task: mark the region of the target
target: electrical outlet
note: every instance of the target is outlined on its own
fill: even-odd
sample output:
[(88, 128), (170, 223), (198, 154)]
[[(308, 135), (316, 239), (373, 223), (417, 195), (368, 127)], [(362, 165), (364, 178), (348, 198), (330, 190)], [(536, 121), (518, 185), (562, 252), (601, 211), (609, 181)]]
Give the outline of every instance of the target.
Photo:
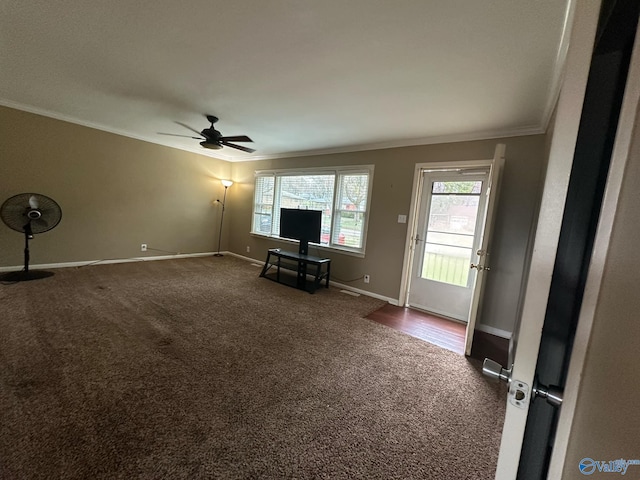
[(250, 251), (250, 246), (247, 246), (246, 248), (246, 252), (249, 253)]
[(145, 243), (141, 244), (141, 250), (142, 252), (146, 252), (147, 250), (147, 244), (143, 244)]
[(364, 283), (367, 284), (370, 282), (370, 275), (366, 274), (364, 276)]

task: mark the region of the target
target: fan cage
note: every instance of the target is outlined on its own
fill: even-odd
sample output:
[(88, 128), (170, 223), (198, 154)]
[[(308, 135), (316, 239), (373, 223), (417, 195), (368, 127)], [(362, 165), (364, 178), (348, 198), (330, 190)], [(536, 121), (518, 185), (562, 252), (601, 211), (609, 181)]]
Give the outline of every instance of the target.
[(60, 207), (54, 200), (47, 196), (35, 193), (23, 193), (7, 198), (0, 208), (0, 217), (7, 226), (16, 231), (23, 233), (25, 232), (25, 227), (30, 226), (30, 230), (32, 234), (36, 234), (43, 233), (52, 229), (58, 225), (62, 217), (62, 212)]

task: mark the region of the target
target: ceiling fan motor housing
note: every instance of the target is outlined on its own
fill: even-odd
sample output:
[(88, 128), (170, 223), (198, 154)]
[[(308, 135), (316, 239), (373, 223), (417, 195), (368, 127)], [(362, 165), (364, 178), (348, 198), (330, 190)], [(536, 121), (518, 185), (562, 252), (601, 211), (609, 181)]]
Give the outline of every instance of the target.
[(202, 130), (201, 134), (206, 138), (209, 139), (217, 140), (218, 139), (222, 136), (221, 132), (213, 128), (209, 128)]
[[(225, 146), (233, 148), (250, 153), (256, 152), (254, 149), (236, 144), (231, 142), (254, 142), (247, 135), (223, 136), (221, 132), (215, 129), (214, 125), (218, 120), (218, 118), (212, 115), (206, 115), (206, 117), (211, 123), (210, 127), (204, 129), (199, 131), (181, 122), (175, 122), (202, 137), (189, 137), (203, 141), (198, 143), (204, 148), (216, 150), (221, 149)], [(160, 133), (161, 135), (184, 136), (184, 135), (165, 133)]]

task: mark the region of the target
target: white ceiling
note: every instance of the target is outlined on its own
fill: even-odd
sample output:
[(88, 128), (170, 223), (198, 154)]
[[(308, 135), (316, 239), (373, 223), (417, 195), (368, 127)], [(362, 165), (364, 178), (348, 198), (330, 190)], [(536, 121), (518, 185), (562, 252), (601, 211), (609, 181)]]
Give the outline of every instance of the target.
[[(144, 140), (235, 161), (317, 152), (346, 151), (543, 132), (554, 103), (562, 62), (561, 48), (568, 0), (194, 0), (181, 2), (164, 0), (111, 0), (107, 2), (67, 1), (13, 1), (0, 3), (0, 103)], [(229, 148), (215, 151), (202, 149), (194, 139), (157, 135), (162, 132), (190, 135), (177, 121), (201, 130), (207, 127), (206, 113), (220, 117), (216, 127), (225, 135), (250, 135), (257, 153), (249, 154)]]

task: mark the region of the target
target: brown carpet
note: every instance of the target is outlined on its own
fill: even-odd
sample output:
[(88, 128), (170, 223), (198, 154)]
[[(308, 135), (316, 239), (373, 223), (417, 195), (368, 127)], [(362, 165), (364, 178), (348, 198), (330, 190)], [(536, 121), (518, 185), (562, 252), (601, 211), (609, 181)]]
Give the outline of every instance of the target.
[(0, 478), (5, 479), (189, 479), (200, 478), (223, 479), (493, 479), (504, 412), (504, 393), (482, 379), (477, 362), (362, 318), (383, 304), (377, 299), (345, 295), (335, 288), (321, 289), (313, 295), (257, 277), (260, 269), (230, 256), (59, 269), (52, 278), (0, 286)]

